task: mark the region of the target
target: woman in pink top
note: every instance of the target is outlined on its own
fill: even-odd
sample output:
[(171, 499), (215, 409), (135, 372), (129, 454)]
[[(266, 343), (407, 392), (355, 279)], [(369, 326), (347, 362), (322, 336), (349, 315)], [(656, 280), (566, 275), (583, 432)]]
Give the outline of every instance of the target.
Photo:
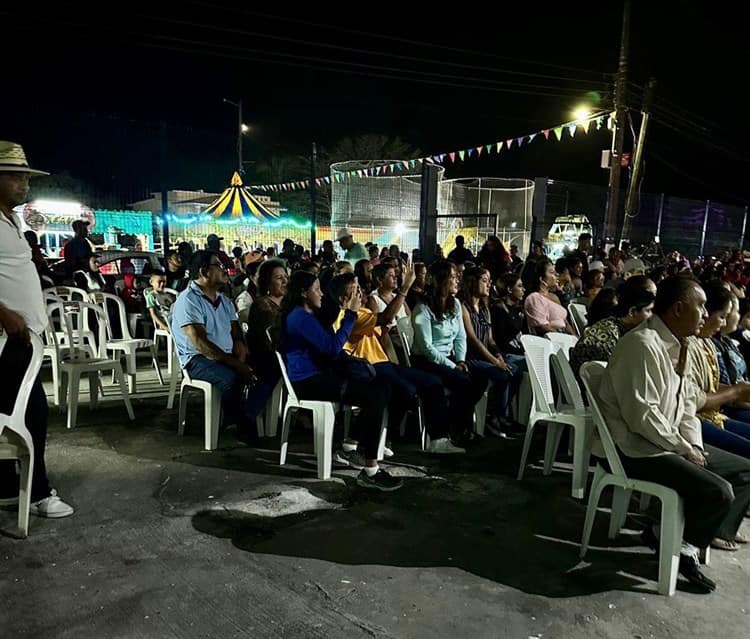
[(538, 261), (527, 279), (529, 290), (532, 291), (524, 303), (524, 310), (531, 334), (544, 335), (550, 332), (566, 332), (575, 336), (575, 332), (567, 318), (567, 311), (553, 291), (557, 289), (557, 278), (554, 266), (551, 261), (546, 259)]

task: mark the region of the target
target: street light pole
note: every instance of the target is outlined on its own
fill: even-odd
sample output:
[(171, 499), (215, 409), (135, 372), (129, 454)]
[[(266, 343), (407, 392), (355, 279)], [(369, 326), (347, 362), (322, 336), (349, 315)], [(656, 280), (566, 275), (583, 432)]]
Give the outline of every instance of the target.
[(237, 135), (237, 160), (238, 172), (241, 176), (244, 172), (243, 165), (243, 148), (242, 137), (244, 132), (243, 129), (243, 103), (241, 98), (236, 102), (224, 98), (223, 101), (236, 107), (238, 112)]

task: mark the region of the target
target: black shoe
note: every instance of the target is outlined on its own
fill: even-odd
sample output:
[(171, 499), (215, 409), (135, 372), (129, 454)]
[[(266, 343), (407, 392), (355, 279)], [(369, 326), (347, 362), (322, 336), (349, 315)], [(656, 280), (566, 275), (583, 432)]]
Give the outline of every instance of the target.
[(342, 447), (334, 453), (333, 462), (359, 470), (363, 469), (366, 464), (365, 456), (357, 450), (344, 451)]
[(364, 469), (360, 473), (357, 478), (357, 485), (365, 488), (369, 488), (387, 492), (394, 491), (402, 487), (403, 483), (401, 479), (391, 476), (388, 472), (380, 467), (374, 476), (369, 476)]
[(713, 592), (716, 588), (716, 583), (704, 575), (700, 570), (698, 561), (695, 557), (681, 554), (679, 560), (679, 574), (686, 579), (689, 583), (695, 587), (696, 591), (703, 594), (707, 594)]

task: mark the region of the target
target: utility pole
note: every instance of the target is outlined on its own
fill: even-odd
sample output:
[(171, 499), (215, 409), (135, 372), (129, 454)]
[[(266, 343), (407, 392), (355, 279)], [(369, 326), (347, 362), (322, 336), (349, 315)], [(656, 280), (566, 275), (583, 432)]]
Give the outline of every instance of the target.
[(316, 200), (317, 196), (316, 189), (316, 170), (317, 152), (316, 143), (312, 142), (312, 147), (310, 177), (311, 218), (311, 230), (310, 232), (311, 244), (310, 248), (311, 256), (315, 256), (316, 252)]
[(166, 176), (167, 167), (166, 164), (166, 156), (167, 142), (166, 138), (167, 128), (166, 122), (162, 120), (160, 126), (160, 185), (162, 232), (162, 249), (165, 259), (170, 248), (169, 230), (168, 217), (168, 196)]
[(642, 167), (642, 160), (648, 125), (650, 112), (656, 86), (656, 80), (651, 77), (645, 91), (642, 109), (642, 119), (633, 164), (633, 169), (627, 193), (622, 231), (619, 238), (619, 243), (629, 240), (631, 221), (634, 216), (633, 212), (635, 201), (635, 196), (639, 181)]
[(619, 63), (615, 84), (614, 105), (615, 111), (612, 152), (611, 156), (608, 203), (605, 218), (605, 237), (614, 238), (617, 230), (617, 218), (621, 171), (621, 160), (623, 151), (625, 118), (626, 82), (628, 59), (628, 49), (630, 25), (631, 0), (624, 0), (623, 20), (622, 27)]

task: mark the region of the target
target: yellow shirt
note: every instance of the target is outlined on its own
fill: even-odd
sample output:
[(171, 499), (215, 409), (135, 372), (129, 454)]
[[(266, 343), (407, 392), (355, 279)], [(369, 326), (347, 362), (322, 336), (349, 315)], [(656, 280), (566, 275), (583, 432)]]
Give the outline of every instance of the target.
[[(389, 361), (380, 341), (382, 330), (377, 324), (377, 314), (362, 306), (358, 312), (353, 329), (344, 348), (353, 355), (365, 359), (372, 364)], [(345, 311), (341, 311), (334, 325), (334, 330), (338, 330)]]

